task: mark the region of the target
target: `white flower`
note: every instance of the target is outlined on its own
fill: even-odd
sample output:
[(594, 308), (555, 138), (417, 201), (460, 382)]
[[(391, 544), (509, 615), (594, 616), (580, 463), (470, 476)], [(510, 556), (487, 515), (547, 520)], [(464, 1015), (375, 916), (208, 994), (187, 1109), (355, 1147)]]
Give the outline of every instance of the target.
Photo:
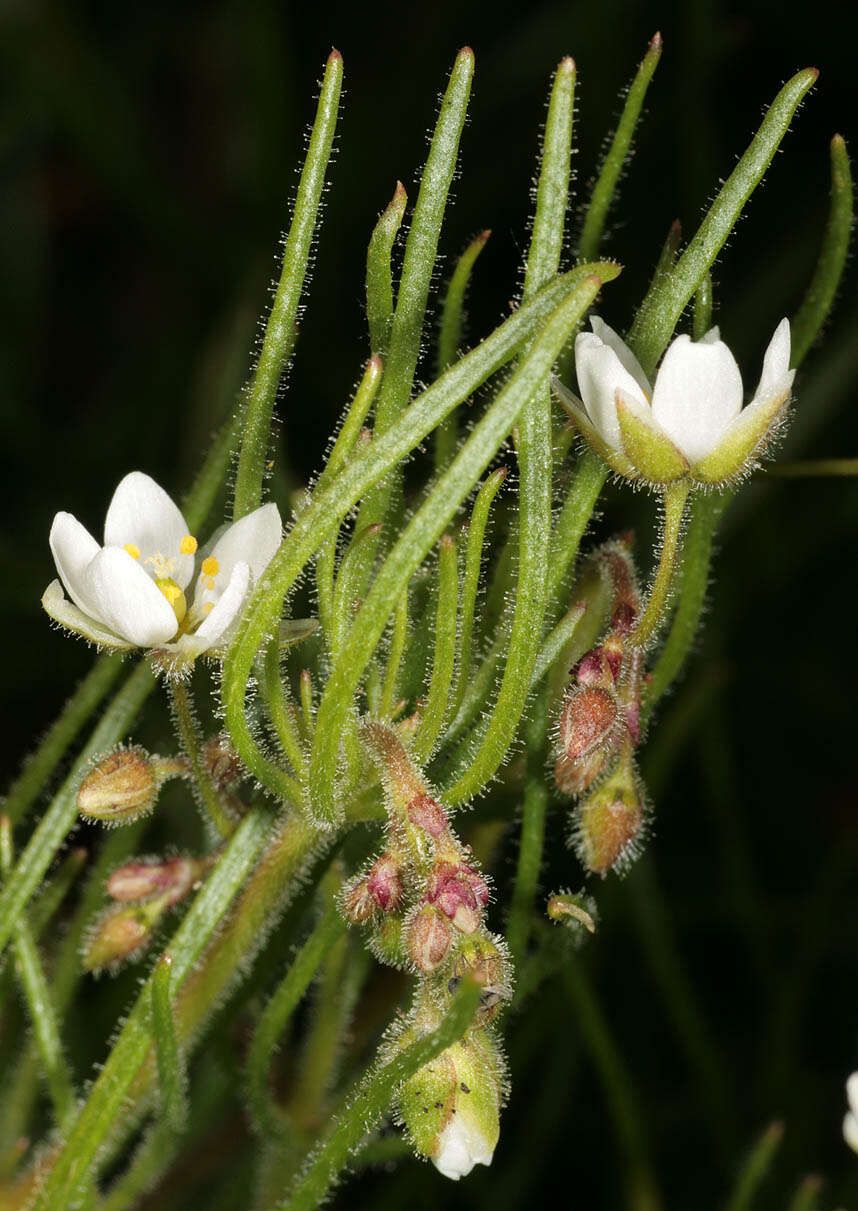
[[(190, 533), (179, 508), (156, 482), (142, 472), (131, 472), (118, 485), (107, 512), (102, 547), (73, 515), (61, 511), (54, 517), (49, 542), (60, 578), (51, 583), (42, 598), (45, 610), (60, 624), (103, 646), (124, 649), (136, 647), (164, 649), (181, 663), (225, 642), (252, 584), (261, 576), (280, 544), (283, 529), (276, 505), (268, 503), (222, 531), (210, 549), (197, 555), (197, 540)], [(188, 607), (185, 592), (194, 582), (193, 603)]]
[(470, 1113), (468, 1105), (460, 1097), (456, 1101), (456, 1112), (438, 1136), (437, 1151), (431, 1158), (439, 1172), (446, 1177), (455, 1180), (468, 1175), (476, 1164), (491, 1165), (496, 1140), (490, 1140), (475, 1115)]
[(779, 419), (789, 398), (795, 371), (790, 371), (790, 329), (788, 319), (781, 320), (765, 353), (761, 379), (751, 402), (743, 408), (743, 383), (735, 359), (715, 327), (696, 343), (683, 334), (670, 343), (652, 387), (634, 355), (614, 330), (597, 317), (591, 317), (592, 331), (576, 338), (575, 359), (580, 399), (554, 380), (557, 396), (589, 442), (618, 473), (662, 484), (687, 477), (702, 483), (720, 483), (744, 471)]
[(858, 1154), (858, 1072), (853, 1072), (847, 1080), (846, 1087), (849, 1110), (846, 1114), (843, 1121), (843, 1134), (845, 1142)]

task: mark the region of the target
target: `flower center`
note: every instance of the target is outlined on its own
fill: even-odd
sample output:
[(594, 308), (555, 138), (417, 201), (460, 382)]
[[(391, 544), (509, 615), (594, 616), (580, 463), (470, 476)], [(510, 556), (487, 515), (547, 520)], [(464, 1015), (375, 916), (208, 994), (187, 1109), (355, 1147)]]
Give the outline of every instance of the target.
[(156, 586), (165, 597), (175, 613), (178, 625), (182, 623), (187, 611), (186, 599), (183, 591), (177, 583), (170, 577), (156, 577), (155, 582)]
[[(187, 612), (187, 604), (184, 592), (173, 577), (176, 562), (175, 558), (168, 558), (159, 552), (145, 558), (144, 564), (151, 565), (153, 578), (157, 587), (170, 604), (176, 616), (177, 622), (181, 626)], [(188, 533), (180, 540), (179, 551), (182, 555), (192, 555), (196, 552), (198, 545), (196, 538)], [(139, 560), (141, 555), (140, 548), (133, 542), (124, 544), (124, 550), (135, 560)], [(217, 560), (208, 559), (203, 562), (203, 569), (208, 564), (215, 564), (213, 575), (217, 570)], [(212, 579), (210, 587), (214, 584)]]

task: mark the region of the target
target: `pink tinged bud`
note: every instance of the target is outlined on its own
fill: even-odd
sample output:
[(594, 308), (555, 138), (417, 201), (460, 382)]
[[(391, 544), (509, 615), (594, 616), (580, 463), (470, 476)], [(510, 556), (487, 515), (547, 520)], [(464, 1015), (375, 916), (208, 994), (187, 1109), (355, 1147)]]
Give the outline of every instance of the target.
[(431, 878), (427, 899), (445, 914), (461, 932), (470, 935), (478, 928), (481, 920), (481, 910), (488, 903), (489, 891), (485, 882), (473, 868), (464, 863), (457, 865), (443, 862), (436, 865)]
[(141, 901), (164, 894), (167, 906), (178, 903), (189, 893), (203, 873), (204, 863), (197, 860), (185, 858), (175, 858), (160, 862), (131, 862), (113, 871), (107, 882), (107, 893), (115, 900), (124, 902)]
[(432, 972), (446, 959), (452, 944), (452, 930), (445, 916), (434, 905), (428, 904), (419, 910), (412, 920), (408, 929), (407, 946), (408, 953), (415, 966), (426, 975)]
[(382, 854), (373, 864), (367, 878), (367, 892), (383, 912), (395, 911), (401, 904), (403, 892), (399, 869), (394, 859), (387, 854)]
[(643, 829), (643, 807), (638, 797), (632, 789), (612, 786), (613, 779), (603, 787), (594, 792), (579, 808), (577, 846), (581, 859), (590, 871), (601, 874), (624, 865), (633, 857)]
[(602, 645), (602, 653), (610, 672), (612, 681), (616, 682), (619, 677), (623, 662), (624, 650), (624, 642), (618, 633), (610, 633)]
[(609, 755), (605, 750), (600, 750), (579, 761), (571, 761), (564, 755), (559, 756), (555, 764), (554, 777), (557, 788), (562, 794), (577, 795), (588, 789), (602, 773), (608, 761)]
[(637, 612), (632, 606), (627, 603), (622, 603), (616, 607), (613, 614), (611, 623), (612, 629), (622, 635), (628, 634), (632, 629), (635, 623), (637, 616)]
[(78, 791), (78, 810), (83, 816), (103, 821), (129, 822), (150, 811), (154, 806), (159, 785), (154, 768), (147, 754), (140, 748), (126, 748), (116, 750), (100, 761), (83, 780)]
[(559, 719), (559, 740), (563, 755), (573, 762), (585, 759), (606, 744), (616, 726), (619, 713), (615, 695), (611, 691), (593, 686), (572, 689), (564, 702)]
[(613, 675), (601, 646), (597, 646), (584, 655), (578, 663), (574, 671), (577, 682), (582, 686), (603, 686), (610, 683), (613, 679)]
[(414, 796), (407, 804), (406, 813), (411, 823), (423, 829), (433, 837), (439, 837), (448, 827), (447, 817), (443, 807), (428, 795), (421, 792)]

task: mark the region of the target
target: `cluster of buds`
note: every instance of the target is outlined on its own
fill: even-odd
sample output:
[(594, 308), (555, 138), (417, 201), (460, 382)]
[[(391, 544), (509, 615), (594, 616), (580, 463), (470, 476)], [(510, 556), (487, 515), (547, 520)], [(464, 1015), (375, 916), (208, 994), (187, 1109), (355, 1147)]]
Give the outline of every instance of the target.
[(576, 808), (575, 840), (580, 859), (590, 871), (603, 874), (612, 869), (622, 868), (632, 858), (644, 824), (644, 798), (633, 755), (640, 740), (640, 709), (643, 662), (643, 649), (628, 642), (640, 612), (640, 600), (628, 541), (607, 543), (600, 554), (600, 566), (611, 587), (612, 601), (610, 628), (603, 640), (583, 656), (572, 671), (571, 683), (561, 704), (557, 725), (557, 754), (554, 772), (556, 785), (562, 793), (581, 797)]
[(388, 815), (386, 842), (381, 854), (346, 886), (340, 904), (348, 921), (368, 927), (372, 949), (381, 960), (413, 970), (418, 979), (414, 1010), (390, 1047), (402, 1048), (436, 1027), (445, 1006), (466, 974), (480, 985), (480, 1003), (467, 1035), (424, 1067), (404, 1086), (399, 1099), (400, 1116), (417, 1151), (430, 1158), (444, 1175), (457, 1180), (478, 1163), (489, 1164), (498, 1136), (504, 1065), (491, 1025), (510, 996), (510, 969), (503, 942), (488, 931), (484, 918), (491, 892), (470, 851), (455, 835), (446, 811), (406, 752), (401, 732), (372, 719), (362, 724), (360, 734), (381, 773)]
[(82, 781), (78, 791), (77, 806), (81, 815), (108, 825), (129, 823), (151, 812), (154, 808), (161, 786), (171, 778), (185, 776), (189, 770), (185, 758), (164, 758), (149, 754), (142, 748), (133, 745), (119, 747), (101, 757)]
[(167, 859), (142, 859), (129, 862), (113, 871), (107, 880), (107, 891), (114, 903), (94, 922), (83, 948), (83, 965), (87, 971), (115, 970), (123, 963), (137, 958), (150, 943), (156, 927), (164, 914), (196, 888), (213, 861), (213, 857), (200, 858), (175, 857)]

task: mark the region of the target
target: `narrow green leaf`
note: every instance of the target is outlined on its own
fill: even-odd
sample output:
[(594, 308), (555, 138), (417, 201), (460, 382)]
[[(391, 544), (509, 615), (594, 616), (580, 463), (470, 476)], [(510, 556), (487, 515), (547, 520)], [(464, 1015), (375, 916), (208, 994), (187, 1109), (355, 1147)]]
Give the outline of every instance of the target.
[(770, 1170), (783, 1138), (784, 1130), (783, 1124), (777, 1121), (770, 1124), (755, 1143), (740, 1170), (731, 1196), (726, 1205), (726, 1211), (751, 1211), (754, 1205), (755, 1196)]
[(648, 49), (628, 90), (619, 122), (604, 159), (587, 208), (578, 247), (578, 257), (583, 260), (591, 260), (597, 255), (602, 239), (608, 213), (616, 192), (621, 173), (630, 155), (634, 135), (649, 85), (660, 60), (663, 43), (658, 31), (650, 41)]
[(151, 978), (152, 1024), (161, 1101), (162, 1114), (166, 1125), (176, 1133), (182, 1132), (186, 1125), (187, 1114), (186, 1093), (187, 1080), (183, 1060), (176, 1038), (170, 989), (172, 974), (172, 956), (166, 951), (156, 965)]
[(374, 354), (386, 355), (389, 346), (393, 317), (394, 304), (391, 260), (394, 243), (404, 215), (407, 202), (406, 190), (401, 182), (397, 181), (394, 194), (390, 202), (377, 221), (368, 246), (366, 266), (366, 307), (371, 349)]
[(809, 68), (796, 74), (778, 93), (748, 148), (719, 192), (693, 239), (668, 277), (653, 282), (637, 314), (628, 336), (628, 343), (636, 354), (645, 372), (651, 378), (681, 316), (707, 271), (712, 266), (752, 193), (762, 179), (790, 125), (799, 104), (819, 76), (817, 69)]
[(457, 631), (458, 597), (458, 576), (456, 543), (452, 535), (444, 535), (439, 545), (438, 594), (433, 661), (428, 693), (420, 722), (412, 746), (412, 755), (418, 765), (426, 764), (434, 748), (445, 718), (454, 673)]
[(336, 126), (343, 73), (342, 56), (334, 49), (327, 59), (316, 115), (298, 188), (291, 226), (284, 246), (281, 275), (267, 322), (258, 361), (247, 392), (242, 417), (242, 439), (237, 468), (233, 512), (236, 521), (260, 505), (270, 442), (270, 429), (281, 378), (294, 338), (294, 327), (305, 281), (314, 232), (318, 223), (322, 194)]
[(394, 620), (382, 687), (379, 710), (381, 717), (391, 716), (396, 699), (396, 692), (399, 674), (408, 636), (408, 596), (406, 587), (398, 598), (394, 614)]
[(831, 170), (831, 196), (828, 220), (815, 272), (802, 303), (791, 323), (792, 351), (791, 365), (796, 368), (801, 364), (828, 317), (845, 267), (853, 223), (853, 187), (850, 161), (844, 139), (837, 133), (832, 139), (830, 148)]

